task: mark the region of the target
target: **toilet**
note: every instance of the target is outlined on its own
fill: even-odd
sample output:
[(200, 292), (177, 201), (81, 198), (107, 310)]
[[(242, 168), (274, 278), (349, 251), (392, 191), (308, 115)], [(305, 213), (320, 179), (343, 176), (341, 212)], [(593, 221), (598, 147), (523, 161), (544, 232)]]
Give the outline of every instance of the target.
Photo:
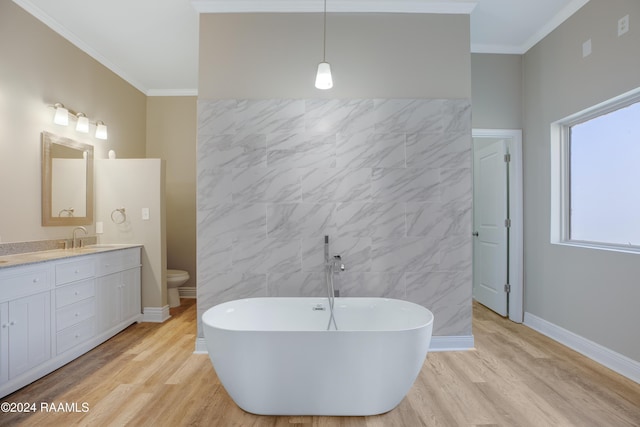
[(178, 287), (185, 283), (190, 277), (188, 272), (181, 270), (167, 269), (167, 283), (168, 303), (171, 308), (180, 306), (180, 300)]

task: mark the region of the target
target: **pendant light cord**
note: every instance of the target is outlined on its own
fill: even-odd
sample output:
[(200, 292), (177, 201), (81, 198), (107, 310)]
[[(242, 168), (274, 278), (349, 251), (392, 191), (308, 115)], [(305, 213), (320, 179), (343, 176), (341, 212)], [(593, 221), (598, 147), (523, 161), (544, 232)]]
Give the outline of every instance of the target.
[(323, 37), (323, 62), (326, 62), (326, 12), (326, 6), (327, 2), (328, 1), (324, 0), (324, 18)]

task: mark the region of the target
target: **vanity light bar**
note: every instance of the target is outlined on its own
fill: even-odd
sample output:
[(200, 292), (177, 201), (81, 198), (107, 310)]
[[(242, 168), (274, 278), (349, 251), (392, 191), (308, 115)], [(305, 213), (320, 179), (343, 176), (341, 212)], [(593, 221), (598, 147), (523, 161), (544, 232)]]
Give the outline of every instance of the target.
[(99, 139), (106, 140), (107, 138), (107, 127), (103, 121), (90, 121), (86, 114), (80, 112), (76, 112), (66, 107), (61, 103), (56, 103), (50, 107), (56, 109), (53, 122), (66, 127), (69, 123), (69, 115), (77, 120), (76, 131), (85, 133), (89, 133), (89, 125), (92, 124), (96, 126), (95, 137)]

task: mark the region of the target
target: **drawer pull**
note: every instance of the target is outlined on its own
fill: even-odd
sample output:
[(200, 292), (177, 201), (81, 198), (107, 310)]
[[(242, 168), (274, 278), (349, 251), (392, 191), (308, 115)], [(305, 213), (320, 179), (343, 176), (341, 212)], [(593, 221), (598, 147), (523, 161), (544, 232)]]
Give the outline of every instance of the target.
[(74, 294), (76, 296), (80, 295), (81, 294), (77, 291), (75, 291)]
[(79, 315), (80, 314), (76, 312), (75, 315), (75, 317), (78, 317)]
[(80, 272), (81, 271), (77, 269), (73, 272), (76, 274), (79, 274)]
[(9, 326), (13, 326), (17, 324), (16, 323), (15, 321), (10, 321)]
[(2, 324), (2, 328), (7, 328), (8, 326), (6, 323), (4, 324)]
[(76, 339), (80, 337), (80, 335), (79, 334), (75, 334), (75, 337)]
[(38, 283), (40, 279), (39, 278), (35, 278), (31, 281), (34, 283)]

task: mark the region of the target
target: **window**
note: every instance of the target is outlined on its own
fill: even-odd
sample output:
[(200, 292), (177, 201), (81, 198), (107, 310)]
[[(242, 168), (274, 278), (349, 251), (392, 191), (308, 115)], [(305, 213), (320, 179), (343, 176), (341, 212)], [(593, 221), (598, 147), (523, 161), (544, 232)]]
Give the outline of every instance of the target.
[(551, 126), (556, 138), (554, 154), (558, 157), (552, 163), (552, 169), (556, 165), (559, 176), (552, 180), (558, 203), (552, 203), (558, 223), (552, 229), (552, 239), (557, 243), (563, 243), (640, 252), (640, 95), (637, 90), (632, 96), (623, 96), (568, 118)]

